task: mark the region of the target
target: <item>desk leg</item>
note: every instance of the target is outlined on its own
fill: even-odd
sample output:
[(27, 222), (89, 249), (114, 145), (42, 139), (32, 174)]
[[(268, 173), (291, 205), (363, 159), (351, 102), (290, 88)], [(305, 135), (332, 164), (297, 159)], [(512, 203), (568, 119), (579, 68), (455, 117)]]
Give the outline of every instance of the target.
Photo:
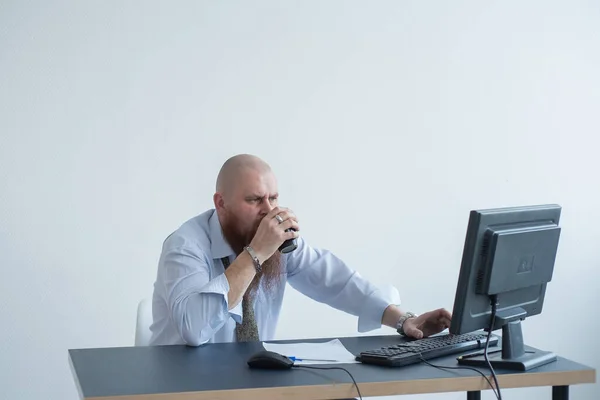
[(569, 386), (553, 386), (552, 389), (552, 400), (568, 400), (569, 398)]
[[(468, 391), (467, 394), (467, 400), (481, 400), (481, 392), (479, 391)], [(555, 399), (554, 399), (552, 400), (557, 400)]]

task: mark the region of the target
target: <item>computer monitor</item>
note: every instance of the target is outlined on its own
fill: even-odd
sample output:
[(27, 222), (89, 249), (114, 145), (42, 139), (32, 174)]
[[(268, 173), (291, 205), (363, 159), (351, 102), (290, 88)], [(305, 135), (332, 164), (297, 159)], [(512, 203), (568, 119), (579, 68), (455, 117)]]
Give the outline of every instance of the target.
[[(470, 213), (454, 303), (450, 334), (461, 334), (483, 329), (489, 332), (493, 311), (495, 315), (492, 331), (502, 329), (502, 351), (488, 352), (488, 359), (494, 367), (509, 369), (527, 370), (556, 360), (556, 355), (547, 351), (525, 352), (521, 322), (524, 318), (539, 315), (542, 311), (547, 284), (552, 278), (560, 233), (559, 223), (561, 208), (558, 204), (475, 210)], [(488, 366), (484, 356), (460, 357), (459, 364), (475, 366)]]

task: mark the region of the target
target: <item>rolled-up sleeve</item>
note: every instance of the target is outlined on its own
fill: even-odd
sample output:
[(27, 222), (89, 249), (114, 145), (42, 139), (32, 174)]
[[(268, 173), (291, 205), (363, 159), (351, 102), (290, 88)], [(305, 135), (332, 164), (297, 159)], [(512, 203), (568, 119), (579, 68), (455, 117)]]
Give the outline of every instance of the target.
[(210, 262), (200, 249), (185, 247), (180, 247), (167, 250), (163, 255), (164, 291), (170, 316), (179, 334), (185, 343), (192, 346), (197, 346), (207, 342), (224, 324), (231, 315), (240, 318), (228, 312), (228, 298), (229, 284), (225, 275), (221, 274), (211, 278), (208, 262)]
[(288, 282), (292, 287), (316, 301), (327, 304), (337, 309), (358, 317), (358, 332), (364, 332), (380, 328), (382, 324), (383, 311), (391, 304), (400, 304), (400, 297), (396, 288), (389, 286), (380, 288), (372, 284), (361, 276), (358, 272), (351, 269), (340, 259), (328, 250), (316, 249), (309, 246), (302, 238), (298, 238), (298, 247), (295, 251), (288, 254), (287, 263)]

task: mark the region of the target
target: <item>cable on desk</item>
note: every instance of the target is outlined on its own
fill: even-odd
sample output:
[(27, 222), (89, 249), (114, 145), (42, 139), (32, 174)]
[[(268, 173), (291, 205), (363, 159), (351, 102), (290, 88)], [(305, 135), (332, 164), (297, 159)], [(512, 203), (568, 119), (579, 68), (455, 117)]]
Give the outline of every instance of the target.
[(498, 383), (496, 374), (489, 360), (488, 355), (488, 349), (492, 331), (494, 326), (497, 309), (497, 296), (493, 294), (490, 298), (492, 309), (492, 311), (488, 333), (484, 350), (484, 357), (487, 363), (492, 375), (494, 381), (495, 387), (488, 378), (488, 377), (479, 370), (478, 369), (466, 366), (461, 366), (455, 367), (434, 365), (423, 358), (421, 354), (420, 355), (421, 361), (435, 368), (440, 369), (465, 369), (474, 371), (478, 373), (485, 378), (495, 395), (498, 400), (502, 400), (500, 389)]
[(456, 367), (448, 366), (441, 366), (433, 364), (421, 357), (421, 361), (430, 366), (439, 369), (462, 369), (471, 370), (476, 372), (482, 376), (487, 382), (498, 400), (501, 400), (492, 383), (486, 375), (478, 369), (466, 366), (460, 366)]
[(356, 381), (354, 377), (352, 375), (347, 369), (340, 367), (317, 367), (315, 366), (297, 365), (292, 366), (295, 368), (320, 369), (323, 370), (332, 370), (336, 369), (345, 371), (350, 377), (352, 380), (359, 396), (360, 400), (362, 400), (362, 396)]

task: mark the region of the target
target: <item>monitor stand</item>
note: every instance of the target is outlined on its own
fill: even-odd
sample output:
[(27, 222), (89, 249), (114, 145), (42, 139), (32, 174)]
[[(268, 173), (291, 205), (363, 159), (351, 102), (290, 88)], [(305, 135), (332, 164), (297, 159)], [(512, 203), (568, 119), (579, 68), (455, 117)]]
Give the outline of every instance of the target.
[[(502, 325), (502, 350), (493, 350), (488, 347), (488, 358), (493, 368), (525, 371), (557, 360), (557, 356), (551, 352), (532, 349), (525, 350), (524, 345), (521, 323), (520, 319), (515, 321), (507, 322)], [(488, 368), (489, 367), (484, 357), (483, 352), (478, 352), (477, 355), (470, 355), (458, 357), (458, 364), (464, 365)]]

